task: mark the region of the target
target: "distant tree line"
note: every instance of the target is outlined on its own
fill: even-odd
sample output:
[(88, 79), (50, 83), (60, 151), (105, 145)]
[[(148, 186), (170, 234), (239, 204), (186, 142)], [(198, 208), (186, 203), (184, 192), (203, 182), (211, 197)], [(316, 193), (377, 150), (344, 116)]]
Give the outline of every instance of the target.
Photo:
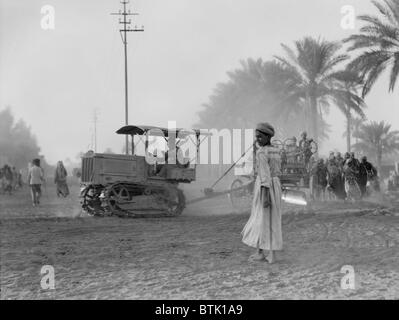
[(53, 172), (53, 167), (49, 166), (42, 155), (40, 155), (40, 148), (35, 137), (32, 133), (30, 128), (23, 119), (16, 121), (16, 120), (9, 106), (5, 109), (0, 111), (0, 165), (2, 166), (6, 164), (14, 166), (18, 169), (27, 169), (29, 163), (32, 159), (37, 158), (41, 159), (41, 164), (45, 171), (46, 172)]

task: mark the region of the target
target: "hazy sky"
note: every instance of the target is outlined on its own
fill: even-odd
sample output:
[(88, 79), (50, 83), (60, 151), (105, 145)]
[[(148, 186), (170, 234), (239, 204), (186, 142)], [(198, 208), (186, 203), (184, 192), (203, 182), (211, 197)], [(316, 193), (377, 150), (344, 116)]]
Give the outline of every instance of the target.
[[(69, 157), (74, 159), (79, 151), (86, 151), (91, 147), (93, 127), (93, 109), (99, 108), (98, 139), (98, 151), (102, 152), (108, 147), (120, 153), (124, 140), (114, 132), (124, 124), (124, 97), (123, 48), (118, 29), (118, 18), (109, 14), (121, 8), (118, 0), (0, 0), (0, 110), (9, 105), (17, 118), (22, 118), (32, 127), (44, 154), (50, 163)], [(197, 119), (196, 113), (207, 99), (216, 83), (226, 80), (226, 71), (239, 67), (239, 59), (262, 57), (266, 61), (275, 54), (282, 54), (280, 43), (290, 44), (306, 35), (323, 37), (328, 40), (339, 40), (356, 31), (341, 29), (341, 6), (353, 5), (357, 14), (376, 12), (368, 0), (153, 0), (131, 1), (130, 9), (141, 14), (132, 23), (145, 26), (145, 33), (130, 33), (129, 38), (129, 69), (130, 123), (167, 126), (167, 120), (176, 120), (178, 127), (190, 127)], [(399, 130), (399, 87), (394, 94), (388, 94), (387, 76), (379, 81), (367, 99), (369, 119), (386, 120)], [(327, 119), (334, 129), (328, 147), (345, 150), (344, 127), (344, 117), (333, 108)], [(55, 8), (55, 30), (41, 29), (41, 7), (49, 4)]]

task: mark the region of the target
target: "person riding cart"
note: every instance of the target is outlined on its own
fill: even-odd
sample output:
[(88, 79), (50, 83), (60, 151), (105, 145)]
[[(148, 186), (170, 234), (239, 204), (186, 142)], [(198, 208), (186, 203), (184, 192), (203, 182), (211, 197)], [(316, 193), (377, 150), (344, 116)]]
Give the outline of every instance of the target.
[(287, 163), (294, 163), (298, 162), (298, 159), (301, 154), (301, 151), (298, 145), (297, 146), (297, 141), (296, 137), (294, 137), (288, 142), (286, 147)]
[(307, 166), (309, 163), (309, 161), (313, 153), (312, 150), (312, 143), (315, 141), (312, 139), (308, 139), (307, 136), (307, 132), (303, 132), (301, 135), (301, 139), (299, 143), (299, 148), (301, 151), (302, 155), (302, 159), (305, 163)]

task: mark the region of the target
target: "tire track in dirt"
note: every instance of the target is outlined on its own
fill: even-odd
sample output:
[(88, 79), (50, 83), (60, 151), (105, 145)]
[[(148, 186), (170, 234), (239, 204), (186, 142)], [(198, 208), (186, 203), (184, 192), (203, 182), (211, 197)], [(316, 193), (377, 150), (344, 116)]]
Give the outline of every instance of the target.
[[(57, 299), (62, 298), (115, 299), (119, 298), (150, 299), (230, 299), (333, 298), (392, 297), (395, 293), (391, 286), (399, 286), (399, 272), (395, 271), (398, 259), (397, 246), (392, 244), (397, 239), (399, 218), (389, 217), (375, 217), (368, 214), (346, 213), (345, 204), (338, 208), (325, 212), (316, 208), (313, 214), (300, 210), (283, 216), (284, 251), (277, 254), (277, 263), (273, 265), (265, 263), (248, 263), (248, 257), (254, 250), (242, 244), (240, 235), (249, 215), (183, 216), (173, 219), (127, 219), (107, 218), (103, 219), (85, 218), (72, 219), (58, 218), (41, 218), (37, 222), (32, 217), (23, 221), (0, 219), (1, 249), (0, 255), (2, 271), (0, 278), (3, 298)], [(367, 291), (357, 291), (351, 296), (340, 291), (341, 267), (347, 264), (353, 264), (359, 277), (367, 284)], [(58, 290), (52, 295), (38, 289), (40, 278), (40, 267), (47, 262), (55, 263)], [(366, 231), (374, 232), (367, 237)], [(386, 240), (392, 245), (387, 248)], [(70, 210), (69, 204), (64, 210)]]
[[(311, 228), (307, 235), (308, 238), (300, 241), (296, 239), (290, 239), (298, 246), (314, 243), (313, 239), (319, 242), (325, 241), (325, 245), (331, 245), (331, 240), (344, 236), (343, 241), (334, 244), (332, 250), (335, 246), (335, 252), (330, 251), (328, 255), (319, 252), (311, 257), (311, 261), (303, 262), (300, 268), (295, 268), (291, 271), (294, 281), (302, 282), (305, 279), (311, 279), (316, 282), (318, 278), (328, 279), (330, 273), (335, 274), (335, 277), (339, 278), (339, 273), (342, 266), (349, 263), (354, 264), (367, 264), (376, 263), (385, 258), (389, 259), (392, 254), (397, 252), (397, 248), (391, 248), (387, 245), (387, 241), (394, 240), (393, 237), (388, 237), (387, 235), (393, 226), (383, 225), (380, 231), (378, 225), (373, 228), (373, 233), (374, 239), (377, 239), (377, 248), (371, 247), (372, 252), (357, 258), (352, 258), (347, 251), (352, 249), (356, 251), (358, 246), (353, 236), (353, 225), (356, 225), (359, 221), (352, 218), (347, 218), (343, 217), (344, 221), (340, 220), (333, 221), (328, 218), (323, 222), (312, 221), (319, 228)], [(303, 236), (299, 229), (305, 229), (310, 220), (298, 222), (290, 231)], [(367, 227), (365, 231), (369, 231)], [(346, 232), (342, 233), (343, 229)]]

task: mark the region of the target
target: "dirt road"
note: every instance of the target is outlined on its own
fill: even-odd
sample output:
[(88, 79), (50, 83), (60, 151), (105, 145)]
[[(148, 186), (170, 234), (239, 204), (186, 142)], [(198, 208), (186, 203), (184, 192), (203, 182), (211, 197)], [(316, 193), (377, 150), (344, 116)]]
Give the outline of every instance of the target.
[[(32, 208), (27, 192), (23, 191), (12, 197), (0, 195), (0, 209), (1, 271), (0, 275), (1, 299), (367, 299), (399, 299), (399, 217), (394, 211), (370, 210), (379, 206), (368, 203), (359, 205), (327, 204), (316, 206), (313, 213), (309, 213), (290, 208), (283, 217), (283, 232), (285, 249), (277, 257), (279, 262), (274, 265), (260, 262), (248, 262), (248, 257), (253, 251), (241, 243), (240, 233), (248, 218), (248, 214), (230, 214), (227, 201), (221, 199), (189, 207), (183, 215), (177, 218), (149, 219), (92, 218), (82, 216), (77, 202), (78, 186), (72, 188), (72, 197), (68, 199), (57, 199), (52, 188), (47, 191), (39, 208)], [(55, 290), (44, 291), (40, 286), (41, 276), (40, 272), (43, 265), (52, 265), (55, 271)], [(342, 290), (341, 285), (341, 268), (346, 265), (354, 266), (356, 286), (354, 290)]]

